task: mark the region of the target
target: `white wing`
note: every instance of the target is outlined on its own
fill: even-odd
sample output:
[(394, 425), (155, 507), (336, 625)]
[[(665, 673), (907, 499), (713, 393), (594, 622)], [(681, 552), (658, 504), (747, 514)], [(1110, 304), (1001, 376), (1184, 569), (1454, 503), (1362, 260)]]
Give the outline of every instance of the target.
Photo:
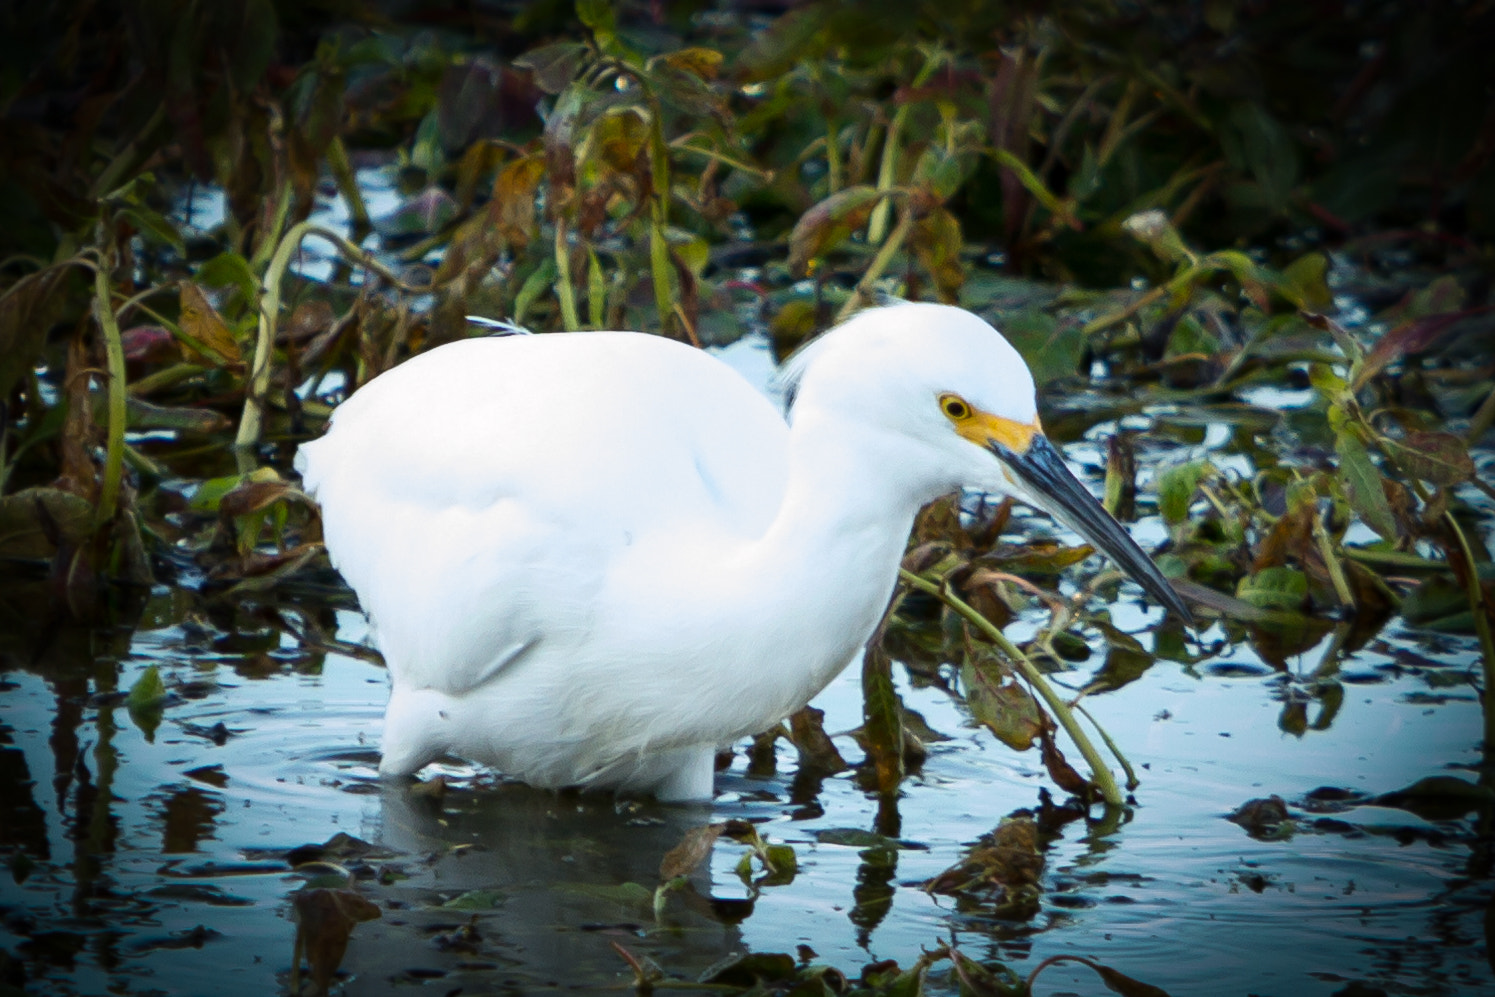
[(582, 642), (590, 629), (593, 602), (617, 553), (661, 530), (759, 535), (777, 511), (787, 475), (787, 429), (779, 412), (735, 371), (698, 350), (659, 337), (632, 333), (576, 333), (465, 340), (422, 354), (369, 383), (337, 409), (326, 437), (303, 446), (297, 460), (308, 491), (321, 503), (328, 551), (372, 619), (395, 684), (458, 695), (477, 687), (542, 643)]

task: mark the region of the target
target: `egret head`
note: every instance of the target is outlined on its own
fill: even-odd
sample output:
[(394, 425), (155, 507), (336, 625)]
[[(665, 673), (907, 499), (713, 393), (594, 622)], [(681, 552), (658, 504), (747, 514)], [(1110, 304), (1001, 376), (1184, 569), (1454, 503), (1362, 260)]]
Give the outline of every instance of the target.
[(1013, 496), (1052, 514), (1113, 560), (1159, 602), (1187, 620), (1191, 617), (1185, 603), (1152, 561), (1069, 470), (1044, 433), (1038, 417), (1034, 380), (1023, 359), (1005, 338), (982, 318), (960, 308), (926, 303), (905, 303), (864, 311), (796, 356), (786, 371), (786, 383), (797, 400), (791, 418), (803, 408), (851, 413), (860, 423), (888, 430), (912, 443), (902, 458), (931, 486), (932, 497), (963, 487)]

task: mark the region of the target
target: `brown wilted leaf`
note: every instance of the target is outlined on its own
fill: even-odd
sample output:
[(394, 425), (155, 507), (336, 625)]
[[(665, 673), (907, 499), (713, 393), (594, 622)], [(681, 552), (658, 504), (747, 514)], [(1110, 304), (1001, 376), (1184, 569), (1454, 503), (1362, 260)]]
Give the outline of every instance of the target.
[(1377, 440), (1378, 446), (1400, 469), (1410, 476), (1441, 486), (1452, 486), (1469, 480), (1474, 476), (1475, 467), (1467, 447), (1461, 438), (1451, 433), (1418, 431), (1409, 433), (1400, 440), (1382, 436)]
[(904, 556), (900, 566), (911, 573), (923, 574), (949, 558), (952, 566), (961, 560), (953, 556), (953, 552), (948, 543), (932, 541), (913, 546)]
[[(301, 890), (293, 894), (293, 915), (298, 924), (295, 942), (296, 953), (303, 953), (310, 969), (313, 982), (320, 992), (326, 992), (344, 955), (354, 927), (359, 923), (379, 918), (382, 914), (379, 907), (352, 890), (318, 888)], [(299, 970), (299, 957), (295, 968)]]
[(977, 659), (967, 661), (962, 671), (962, 682), (965, 693), (965, 701), (974, 719), (988, 729), (998, 740), (1017, 751), (1027, 751), (1043, 735), (1052, 722), (1026, 689), (1013, 680), (1003, 681), (995, 662)]
[(301, 303), (295, 308), (291, 315), (279, 328), (278, 341), (299, 343), (312, 338), (327, 330), (332, 324), (335, 317), (330, 303), (324, 299), (319, 298)]
[(848, 766), (823, 728), (824, 711), (807, 706), (790, 716), (790, 739), (798, 752), (800, 770), (829, 774), (844, 771)]
[(1046, 730), (1040, 735), (1042, 760), (1050, 776), (1061, 789), (1087, 802), (1096, 795), (1092, 784), (1070, 765), (1057, 746), (1050, 730)]
[(267, 481), (249, 480), (237, 486), (222, 496), (219, 506), (220, 515), (230, 517), (242, 516), (262, 510), (297, 490), (284, 481)]
[(884, 195), (875, 188), (867, 185), (857, 185), (842, 189), (809, 209), (800, 217), (790, 235), (789, 265), (793, 274), (802, 276), (806, 271), (810, 261), (833, 249), (858, 229), (866, 225), (874, 207)]
[(526, 247), (537, 232), (536, 215), (536, 195), (540, 182), (545, 176), (545, 160), (537, 156), (529, 156), (510, 163), (499, 174), (495, 181), (489, 215), (500, 234), (517, 251)]
[(691, 873), (709, 857), (716, 842), (727, 829), (726, 823), (714, 823), (689, 829), (679, 844), (665, 854), (660, 865), (660, 879), (666, 882)]
[(0, 299), (0, 399), (8, 398), (15, 383), (32, 370), (45, 342), (47, 334), (60, 315), (65, 304), (65, 295), (53, 293), (60, 288), (69, 270), (61, 266), (23, 278), (11, 285)]
[(1120, 522), (1129, 522), (1135, 519), (1136, 478), (1135, 433), (1123, 432), (1107, 437), (1107, 460), (1103, 496), (1103, 508)]
[(6, 558), (44, 560), (50, 559), (59, 547), (75, 548), (85, 542), (93, 530), (93, 506), (88, 500), (71, 492), (56, 488), (34, 487), (10, 495), (0, 496), (0, 555)]
[(1264, 840), (1282, 837), (1292, 831), (1292, 822), (1286, 802), (1279, 796), (1273, 795), (1269, 797), (1249, 800), (1228, 816), (1228, 820), (1243, 827), (1251, 837)]
[(921, 510), (915, 520), (912, 536), (914, 545), (940, 543), (959, 549), (971, 547), (971, 538), (961, 523), (957, 496), (949, 495), (930, 503)]
[(1357, 392), (1385, 368), (1404, 356), (1415, 356), (1429, 349), (1446, 332), (1464, 318), (1486, 311), (1486, 307), (1425, 315), (1402, 324), (1388, 331), (1380, 337), (1365, 358), (1352, 387)]
[(718, 78), (724, 57), (721, 52), (706, 47), (694, 46), (656, 57), (652, 63), (667, 65), (675, 69), (693, 74), (703, 80), (710, 81)]
[(1314, 508), (1312, 502), (1301, 502), (1279, 517), (1258, 543), (1252, 567), (1253, 574), (1269, 568), (1285, 565), (1290, 558), (1295, 558), (1313, 547), (1312, 535)]
[(877, 642), (869, 643), (864, 657), (862, 678), (864, 709), (864, 721), (858, 740), (866, 754), (876, 790), (881, 793), (895, 792), (905, 775), (904, 741), (901, 701), (893, 685), (890, 659)]
[(921, 885), (927, 892), (945, 894), (975, 894), (990, 898), (1005, 916), (1027, 917), (1037, 912), (1041, 887), (1040, 880), (1045, 864), (1036, 823), (1029, 816), (1017, 816), (1004, 819), (993, 832), (983, 835), (961, 860)]

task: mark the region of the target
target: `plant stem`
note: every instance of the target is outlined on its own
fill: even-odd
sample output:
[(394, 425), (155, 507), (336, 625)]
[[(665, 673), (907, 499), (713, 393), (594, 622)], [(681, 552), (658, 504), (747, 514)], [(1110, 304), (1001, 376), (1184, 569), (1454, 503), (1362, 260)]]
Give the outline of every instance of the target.
[(1443, 517), (1459, 543), (1466, 567), (1466, 593), (1482, 649), (1484, 741), (1487, 758), (1495, 747), (1495, 637), (1492, 633), (1481, 583), (1471, 547), (1463, 531), (1452, 514), (1446, 511)]
[(112, 302), (110, 279), (109, 253), (104, 245), (105, 233), (100, 225), (100, 263), (94, 270), (95, 286), (94, 311), (105, 343), (108, 377), (107, 394), (108, 406), (107, 443), (103, 477), (95, 513), (95, 528), (101, 527), (115, 516), (123, 468), (125, 430), (127, 422), (127, 379), (122, 341)]
[(871, 301), (875, 283), (887, 268), (905, 241), (912, 227), (913, 219), (911, 210), (905, 210), (900, 217), (898, 226), (882, 245), (855, 288), (854, 292), (843, 305), (838, 314), (837, 321), (843, 321), (858, 307)]
[(557, 217), (555, 224), (554, 251), (557, 273), (556, 293), (561, 307), (563, 328), (567, 331), (575, 331), (581, 328), (578, 315), (575, 290), (571, 273), (569, 244), (567, 238), (564, 218)]
[(957, 596), (946, 586), (900, 568), (900, 579), (906, 584), (936, 597), (974, 626), (989, 640), (1005, 653), (1049, 707), (1091, 767), (1093, 781), (1107, 805), (1120, 806), (1124, 804), (1124, 798), (1103, 758), (1080, 726), (1069, 706), (1058, 695), (1033, 663), (994, 625), (976, 610)]
[(258, 333), (243, 410), (235, 445), (241, 452), (257, 443), (261, 437), (265, 399), (268, 388), (276, 327), (281, 301), (281, 282), (293, 256), (307, 235), (316, 235), (334, 244), (348, 258), (404, 291), (422, 290), (403, 281), (392, 271), (339, 234), (309, 221), (301, 221), (291, 228), (280, 242), (266, 267), (261, 289)]
[(1357, 609), (1357, 604), (1342, 567), (1334, 552), (1332, 542), (1327, 529), (1321, 517), (1314, 516), (1312, 529), (1319, 551), (1329, 575), (1333, 587), (1342, 606), (1353, 612)]

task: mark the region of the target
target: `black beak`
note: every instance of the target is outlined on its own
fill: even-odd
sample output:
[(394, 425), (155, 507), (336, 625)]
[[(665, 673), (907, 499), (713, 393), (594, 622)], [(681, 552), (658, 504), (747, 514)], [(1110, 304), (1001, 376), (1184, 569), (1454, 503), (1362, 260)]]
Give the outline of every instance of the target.
[(1147, 592), (1167, 609), (1192, 625), (1192, 614), (1182, 598), (1146, 553), (1141, 550), (1121, 525), (1111, 517), (1069, 470), (1058, 452), (1043, 435), (1034, 435), (1025, 453), (1019, 455), (999, 444), (990, 447), (1027, 489), (1033, 499), (1043, 504), (1046, 510), (1070, 526), (1088, 542), (1106, 554)]

